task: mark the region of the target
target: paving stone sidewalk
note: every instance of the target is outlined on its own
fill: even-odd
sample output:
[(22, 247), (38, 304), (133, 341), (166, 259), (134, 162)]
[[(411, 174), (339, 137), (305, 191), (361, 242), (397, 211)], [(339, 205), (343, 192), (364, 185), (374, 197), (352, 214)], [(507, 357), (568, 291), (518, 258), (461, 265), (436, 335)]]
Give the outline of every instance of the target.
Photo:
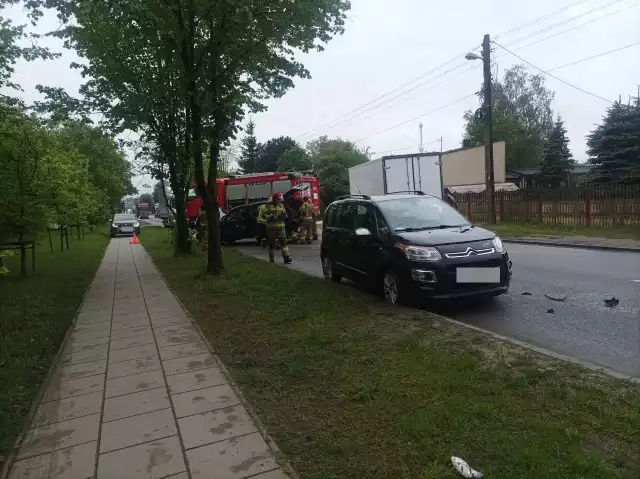
[(10, 471), (9, 478), (120, 479), (132, 478), (219, 479), (255, 478), (260, 479), (283, 479), (287, 477), (277, 463), (274, 455), (219, 367), (218, 359), (212, 355), (141, 245), (130, 245), (128, 239), (113, 239), (109, 245), (54, 373)]

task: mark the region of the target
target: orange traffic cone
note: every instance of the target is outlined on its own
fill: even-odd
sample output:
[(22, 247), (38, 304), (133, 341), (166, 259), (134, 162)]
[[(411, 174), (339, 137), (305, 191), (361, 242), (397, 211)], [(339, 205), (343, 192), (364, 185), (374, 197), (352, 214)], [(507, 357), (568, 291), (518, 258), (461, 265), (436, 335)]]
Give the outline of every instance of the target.
[(139, 244), (139, 241), (137, 236), (134, 230), (133, 237), (130, 242), (130, 244)]

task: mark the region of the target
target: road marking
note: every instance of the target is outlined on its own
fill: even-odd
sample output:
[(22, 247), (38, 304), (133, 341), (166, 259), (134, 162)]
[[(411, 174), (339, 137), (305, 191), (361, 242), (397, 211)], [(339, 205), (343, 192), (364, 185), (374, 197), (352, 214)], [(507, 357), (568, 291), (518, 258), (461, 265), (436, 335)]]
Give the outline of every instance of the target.
[(640, 283), (640, 280), (631, 280), (634, 282)]

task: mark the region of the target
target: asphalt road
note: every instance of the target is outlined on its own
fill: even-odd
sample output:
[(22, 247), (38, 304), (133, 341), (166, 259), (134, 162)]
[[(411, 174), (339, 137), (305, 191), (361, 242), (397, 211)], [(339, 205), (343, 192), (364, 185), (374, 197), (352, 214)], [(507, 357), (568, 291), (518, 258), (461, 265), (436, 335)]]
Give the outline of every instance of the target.
[[(439, 303), (427, 307), (433, 311), (466, 323), (566, 355), (612, 369), (626, 375), (640, 378), (640, 253), (599, 251), (558, 247), (507, 244), (513, 263), (513, 276), (510, 292), (489, 302), (460, 301)], [(294, 263), (290, 266), (309, 274), (322, 277), (318, 241), (310, 246), (291, 246)], [(267, 260), (267, 251), (252, 244), (239, 244), (238, 248), (250, 255)], [(618, 307), (608, 308), (603, 300), (614, 296), (620, 299)], [(561, 302), (550, 300), (545, 294), (567, 298)], [(553, 314), (546, 311), (554, 308)], [(523, 291), (532, 295), (522, 295)]]

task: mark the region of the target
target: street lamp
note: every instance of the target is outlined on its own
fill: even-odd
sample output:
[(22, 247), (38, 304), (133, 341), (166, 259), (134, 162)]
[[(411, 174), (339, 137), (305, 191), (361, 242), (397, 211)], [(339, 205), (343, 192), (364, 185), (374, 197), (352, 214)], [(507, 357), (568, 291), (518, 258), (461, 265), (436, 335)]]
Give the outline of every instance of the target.
[(470, 60), (483, 60), (484, 91), (483, 110), (483, 115), (485, 122), (485, 172), (487, 203), (487, 219), (489, 224), (495, 224), (496, 220), (494, 194), (494, 173), (493, 150), (492, 125), (491, 71), (490, 64), (490, 38), (488, 34), (484, 36), (481, 55), (471, 52), (465, 54), (465, 59)]

